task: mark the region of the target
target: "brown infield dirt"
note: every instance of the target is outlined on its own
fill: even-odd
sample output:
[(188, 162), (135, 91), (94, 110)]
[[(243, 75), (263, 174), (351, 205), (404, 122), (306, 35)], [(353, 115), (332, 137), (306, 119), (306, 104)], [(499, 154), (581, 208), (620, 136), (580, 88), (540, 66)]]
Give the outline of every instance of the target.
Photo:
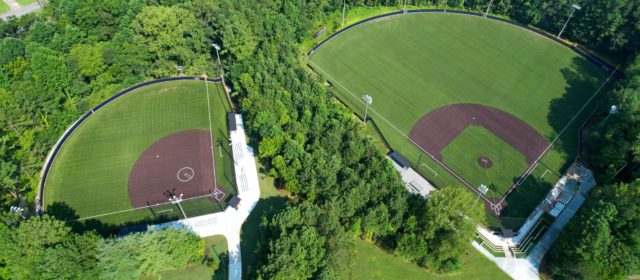
[(410, 132), (410, 139), (423, 149), (429, 152), (441, 162), (443, 161), (442, 150), (470, 125), (482, 126), (524, 155), (529, 165), (533, 164), (548, 146), (549, 142), (532, 127), (512, 114), (498, 109), (477, 104), (454, 104), (441, 107), (429, 112), (421, 119), (417, 123)]
[(489, 169), (491, 168), (493, 164), (491, 160), (488, 157), (482, 156), (477, 159), (477, 163), (479, 164), (481, 168), (485, 169)]
[(133, 207), (140, 207), (168, 202), (168, 197), (165, 193), (169, 190), (177, 195), (183, 194), (184, 198), (188, 198), (205, 195), (214, 189), (213, 166), (211, 147), (211, 141), (209, 131), (201, 130), (188, 130), (169, 135), (158, 140), (148, 147), (137, 160), (132, 169), (128, 181), (128, 193)]

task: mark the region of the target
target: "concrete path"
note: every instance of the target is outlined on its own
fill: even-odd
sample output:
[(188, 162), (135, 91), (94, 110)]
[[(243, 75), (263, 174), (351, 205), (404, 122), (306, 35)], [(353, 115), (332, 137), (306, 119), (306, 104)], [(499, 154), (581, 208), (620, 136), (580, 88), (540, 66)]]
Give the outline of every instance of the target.
[(525, 259), (511, 258), (500, 257), (500, 258), (494, 256), (478, 243), (474, 241), (472, 243), (473, 247), (474, 247), (486, 257), (492, 261), (502, 270), (514, 279), (521, 280), (539, 280), (538, 268), (531, 265), (531, 263)]
[(240, 248), (240, 235), (242, 225), (256, 205), (260, 197), (260, 193), (255, 155), (253, 150), (247, 143), (242, 116), (240, 114), (236, 114), (237, 131), (230, 131), (231, 145), (233, 152), (235, 177), (237, 184), (238, 197), (241, 199), (237, 210), (229, 206), (222, 212), (151, 226), (150, 225), (149, 230), (155, 230), (168, 227), (187, 228), (202, 237), (217, 235), (221, 235), (225, 236), (228, 245), (229, 265), (229, 280), (238, 280), (242, 279), (242, 262)]
[(10, 17), (20, 17), (26, 14), (34, 12), (42, 8), (38, 2), (36, 1), (28, 5), (22, 6), (18, 5), (14, 0), (0, 0), (5, 2), (11, 7), (11, 11), (1, 14), (0, 15), (0, 19), (6, 20)]
[(580, 185), (580, 188), (572, 199), (554, 221), (543, 237), (540, 239), (527, 258), (530, 263), (538, 268), (545, 254), (550, 248), (559, 235), (562, 229), (576, 213), (585, 200), (589, 191), (597, 185), (591, 174), (584, 175), (583, 181)]

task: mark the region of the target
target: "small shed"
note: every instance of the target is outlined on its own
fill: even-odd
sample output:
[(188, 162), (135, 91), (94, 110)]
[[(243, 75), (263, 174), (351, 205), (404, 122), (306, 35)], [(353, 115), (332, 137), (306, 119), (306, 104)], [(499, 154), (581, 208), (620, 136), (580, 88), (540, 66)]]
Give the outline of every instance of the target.
[(390, 158), (400, 166), (404, 169), (406, 169), (410, 167), (410, 164), (408, 160), (403, 157), (398, 153), (394, 151), (388, 154), (389, 159)]
[(235, 209), (238, 210), (238, 207), (241, 200), (238, 196), (233, 196), (229, 201), (229, 205)]
[(232, 112), (227, 114), (229, 130), (231, 131), (235, 131), (237, 130), (236, 115), (236, 114)]

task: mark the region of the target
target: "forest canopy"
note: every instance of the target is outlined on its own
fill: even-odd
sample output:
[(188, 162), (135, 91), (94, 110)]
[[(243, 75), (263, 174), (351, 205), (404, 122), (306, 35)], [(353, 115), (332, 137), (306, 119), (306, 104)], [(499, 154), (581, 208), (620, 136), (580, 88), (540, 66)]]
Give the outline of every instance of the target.
[[(233, 98), (245, 116), (250, 136), (257, 146), (259, 160), (281, 188), (285, 189), (293, 196), (287, 207), (265, 222), (268, 244), (260, 253), (261, 268), (247, 277), (282, 278), (294, 274), (301, 278), (338, 278), (350, 272), (355, 238), (365, 239), (430, 270), (448, 272), (462, 269), (460, 259), (477, 223), (484, 223), (483, 205), (475, 204), (472, 195), (461, 188), (441, 186), (430, 201), (408, 194), (393, 167), (365, 134), (351, 112), (333, 102), (330, 90), (303, 66), (300, 45), (342, 11), (342, 0), (283, 1), (133, 0), (116, 1), (84, 0), (50, 0), (42, 12), (0, 22), (0, 173), (0, 209), (21, 205), (32, 212), (43, 159), (62, 132), (82, 114), (122, 89), (146, 80), (177, 75), (176, 66), (184, 66), (184, 74), (217, 76), (211, 43), (221, 44), (227, 82), (233, 90)], [(599, 249), (592, 255), (569, 248), (552, 273), (569, 279), (571, 275), (623, 275), (637, 264), (637, 239), (637, 214), (621, 208), (615, 201), (637, 187), (635, 168), (640, 160), (637, 112), (637, 98), (640, 88), (639, 62), (626, 64), (624, 74), (607, 96), (607, 103), (620, 105), (620, 114), (596, 121), (586, 140), (591, 148), (589, 159), (599, 180), (608, 185), (593, 195), (568, 228), (587, 226), (595, 219)], [(64, 223), (43, 215), (19, 222), (7, 218), (0, 226), (0, 252), (18, 251), (22, 255), (0, 255), (0, 277), (32, 278), (66, 278), (51, 262), (57, 259), (81, 274), (131, 277), (154, 272), (161, 265), (181, 266), (197, 257), (198, 242), (185, 233), (168, 231), (164, 233), (182, 237), (192, 250), (188, 259), (178, 259), (158, 248), (158, 263), (139, 264), (148, 258), (134, 248), (149, 241), (147, 235), (135, 235), (122, 239), (104, 239), (91, 232), (70, 234)], [(632, 61), (640, 47), (640, 1), (617, 0), (581, 2), (583, 9), (576, 14), (565, 34), (570, 39), (620, 61)], [(572, 10), (570, 2), (558, 0), (495, 0), (492, 12), (557, 34)], [(484, 12), (486, 0), (426, 1), (407, 1), (414, 6), (445, 6)], [(401, 6), (401, 1), (348, 0), (347, 7)], [(566, 269), (575, 261), (586, 267), (598, 261), (610, 267), (597, 267), (597, 271), (577, 271)], [(558, 249), (569, 240), (591, 241), (577, 230), (560, 237)], [(626, 244), (631, 249), (609, 252), (617, 244)], [(600, 108), (595, 116), (607, 116), (606, 106)], [(113, 263), (118, 259), (132, 260), (128, 263)], [(146, 268), (136, 271), (131, 262)]]

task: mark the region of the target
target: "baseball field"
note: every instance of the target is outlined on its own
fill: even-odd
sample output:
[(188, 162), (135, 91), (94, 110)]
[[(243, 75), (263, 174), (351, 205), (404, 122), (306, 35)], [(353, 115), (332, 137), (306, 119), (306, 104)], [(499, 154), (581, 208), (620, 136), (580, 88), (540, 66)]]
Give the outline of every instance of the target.
[(233, 185), (233, 164), (229, 149), (226, 119), (229, 105), (219, 84), (208, 82), (208, 89), (203, 80), (181, 80), (156, 83), (136, 89), (119, 97), (93, 113), (77, 127), (63, 144), (52, 164), (45, 182), (44, 193), (45, 212), (63, 206), (71, 209), (79, 219), (95, 218), (106, 223), (119, 224), (166, 216), (170, 218), (181, 216), (179, 208), (168, 202), (170, 198), (183, 196), (182, 206), (188, 216), (219, 211), (227, 200), (235, 193)]
[(400, 152), (425, 177), (438, 186), (449, 185), (465, 186), (485, 200), (487, 206), (514, 227), (525, 218), (560, 176), (563, 170), (577, 154), (579, 129), (599, 99), (599, 89), (609, 74), (570, 49), (536, 33), (514, 25), (477, 16), (446, 13), (415, 13), (382, 18), (354, 27), (331, 39), (314, 52), (308, 61), (311, 68), (330, 82), (336, 96), (360, 116), (366, 111), (363, 95), (370, 95), (373, 101), (368, 110), (368, 117), (375, 122), (393, 150)]

